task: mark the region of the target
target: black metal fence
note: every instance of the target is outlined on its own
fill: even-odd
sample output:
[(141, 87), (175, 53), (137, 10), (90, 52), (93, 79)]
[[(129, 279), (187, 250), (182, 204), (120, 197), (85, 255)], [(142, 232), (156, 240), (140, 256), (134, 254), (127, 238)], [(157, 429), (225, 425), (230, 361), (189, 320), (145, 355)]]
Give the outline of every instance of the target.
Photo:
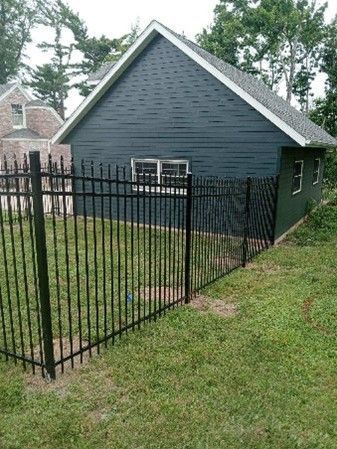
[(278, 178), (217, 179), (191, 176), (176, 178), (168, 176), (159, 180), (149, 176), (135, 178), (124, 168), (83, 163), (78, 170), (51, 163), (41, 169), (39, 153), (31, 152), (29, 163), (6, 168), (0, 175), (0, 252), (2, 259), (0, 270), (0, 351), (8, 359), (21, 360), (25, 366), (40, 367), (44, 375), (54, 379), (58, 370), (63, 372), (67, 364), (72, 365), (113, 342), (124, 333), (140, 328), (143, 323), (157, 319), (168, 310), (188, 302), (197, 291), (236, 268), (245, 265), (252, 257), (273, 244)]

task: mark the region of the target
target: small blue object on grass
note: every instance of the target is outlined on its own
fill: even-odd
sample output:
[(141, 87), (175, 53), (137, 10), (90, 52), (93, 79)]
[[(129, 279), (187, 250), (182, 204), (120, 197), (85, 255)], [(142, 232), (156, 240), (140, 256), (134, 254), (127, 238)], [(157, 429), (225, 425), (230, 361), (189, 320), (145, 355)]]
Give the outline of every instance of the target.
[(133, 300), (133, 295), (129, 292), (128, 291), (127, 298), (127, 302), (132, 302)]

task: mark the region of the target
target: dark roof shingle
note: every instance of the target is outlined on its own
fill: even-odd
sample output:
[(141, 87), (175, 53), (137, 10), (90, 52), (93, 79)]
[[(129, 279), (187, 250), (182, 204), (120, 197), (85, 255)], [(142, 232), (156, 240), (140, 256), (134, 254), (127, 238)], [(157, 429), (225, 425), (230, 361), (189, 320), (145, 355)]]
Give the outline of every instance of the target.
[(337, 140), (327, 133), (327, 132), (317, 125), (269, 88), (265, 83), (251, 75), (242, 71), (220, 59), (184, 37), (168, 29), (167, 30), (173, 34), (206, 61), (217, 69), (228, 78), (252, 97), (269, 110), (309, 142), (316, 144), (330, 145), (337, 146)]
[(27, 103), (26, 102), (26, 106), (32, 107), (34, 106), (38, 106), (49, 107), (44, 101), (37, 99), (33, 99), (35, 100), (32, 100)]
[(116, 63), (116, 61), (111, 61), (106, 63), (105, 63), (94, 72), (89, 75), (87, 79), (88, 82), (97, 82), (101, 81), (104, 77)]
[(31, 140), (44, 139), (43, 137), (36, 132), (28, 128), (21, 128), (23, 129), (18, 129), (2, 137), (4, 139), (29, 139)]
[(9, 90), (17, 83), (14, 82), (9, 82), (11, 83), (1, 84), (0, 85), (0, 98), (3, 95)]

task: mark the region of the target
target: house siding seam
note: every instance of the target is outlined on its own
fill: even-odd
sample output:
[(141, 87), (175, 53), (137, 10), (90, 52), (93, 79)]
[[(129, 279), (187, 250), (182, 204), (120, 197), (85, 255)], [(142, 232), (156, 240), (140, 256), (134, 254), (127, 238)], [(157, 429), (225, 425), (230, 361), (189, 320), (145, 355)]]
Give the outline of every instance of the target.
[(289, 137), (243, 100), (163, 37), (158, 35), (135, 60), (121, 77), (106, 93), (72, 131), (62, 143), (71, 143), (74, 159), (76, 165), (83, 159), (122, 165), (130, 163), (132, 157), (145, 158), (189, 159), (194, 174), (217, 176), (264, 176), (275, 175), (278, 170), (278, 153), (280, 147), (296, 145)]
[[(278, 201), (276, 227), (275, 235), (277, 239), (306, 215), (312, 201), (317, 202), (321, 201), (324, 166), (325, 150), (321, 149), (305, 149), (283, 148), (280, 169), (280, 175)], [(294, 195), (292, 193), (293, 167), (296, 160), (304, 160), (302, 187), (302, 191)], [(314, 159), (319, 157), (321, 160), (320, 175), (319, 182), (313, 186), (313, 182)]]

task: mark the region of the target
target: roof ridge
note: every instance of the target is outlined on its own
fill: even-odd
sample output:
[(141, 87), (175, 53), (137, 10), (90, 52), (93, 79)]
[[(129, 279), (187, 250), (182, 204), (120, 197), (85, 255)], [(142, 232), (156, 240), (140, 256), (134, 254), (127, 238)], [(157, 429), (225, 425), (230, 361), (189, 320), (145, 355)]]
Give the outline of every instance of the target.
[(88, 96), (54, 136), (53, 142), (60, 142), (105, 92), (123, 73), (132, 62), (158, 34), (169, 41), (192, 60), (261, 114), (287, 135), (301, 147), (320, 145), (324, 147), (337, 146), (337, 141), (325, 131), (272, 90), (262, 81), (250, 74), (239, 69), (210, 53), (185, 37), (171, 30), (157, 21), (152, 21), (140, 35), (136, 41), (117, 62), (115, 68), (111, 67), (105, 74), (96, 87)]

